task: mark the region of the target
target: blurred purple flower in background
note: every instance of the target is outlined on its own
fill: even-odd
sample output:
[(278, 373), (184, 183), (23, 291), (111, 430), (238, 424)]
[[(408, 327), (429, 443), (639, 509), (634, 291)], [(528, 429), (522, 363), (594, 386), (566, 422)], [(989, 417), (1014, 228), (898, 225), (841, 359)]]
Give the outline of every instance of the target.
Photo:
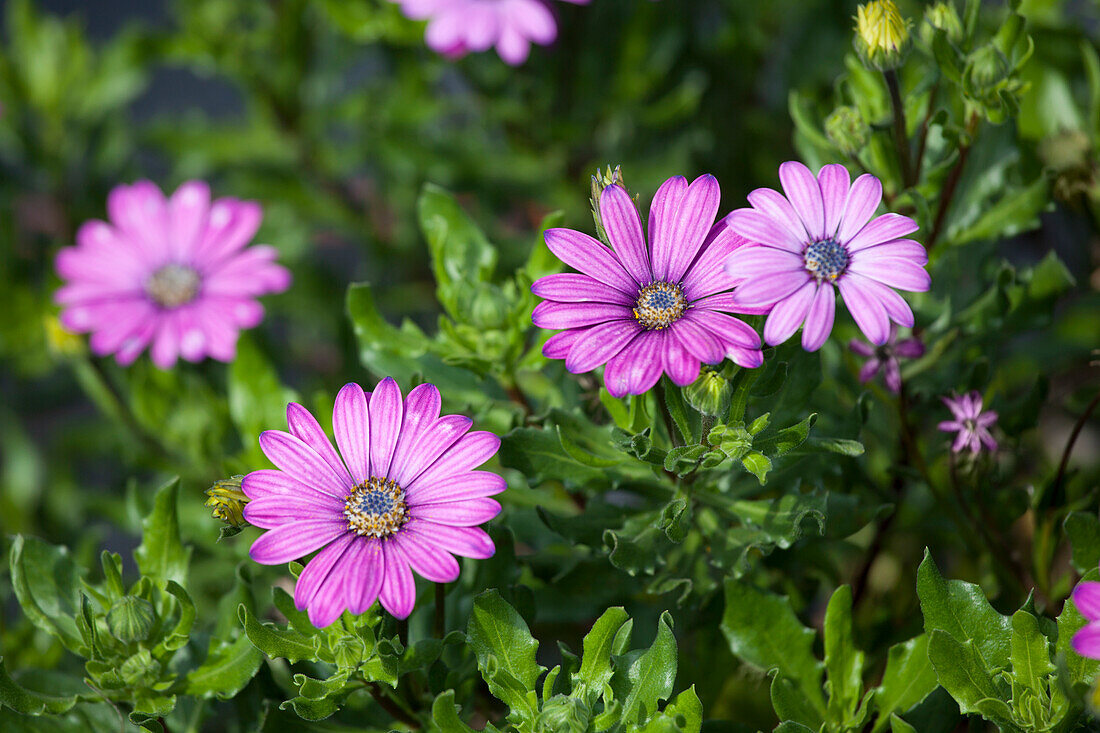
[(298, 578), (293, 599), (298, 610), (308, 609), (310, 621), (319, 628), (333, 623), (346, 608), (355, 615), (367, 611), (377, 598), (391, 615), (405, 619), (413, 610), (416, 594), (412, 571), (433, 582), (452, 582), (461, 572), (456, 556), (485, 559), (496, 552), (490, 536), (477, 526), (498, 515), (502, 506), (490, 497), (505, 490), (505, 481), (494, 473), (474, 470), (497, 453), (501, 440), (490, 432), (467, 432), (473, 421), (462, 415), (440, 415), (441, 395), (433, 384), (420, 384), (403, 399), (396, 381), (387, 377), (369, 394), (353, 382), (341, 389), (334, 404), (333, 428), (339, 455), (312, 414), (294, 402), (287, 409), (288, 432), (269, 430), (260, 435), (260, 448), (279, 470), (257, 470), (244, 477), (241, 490), (251, 499), (242, 512), (249, 523), (268, 530), (253, 543), (249, 555), (258, 563), (272, 565), (294, 561), (320, 548)]
[[(527, 59), (531, 43), (546, 45), (554, 41), (557, 34), (557, 27), (553, 12), (545, 0), (390, 0), (400, 4), (405, 15), (411, 19), (428, 21), (425, 37), (426, 44), (432, 49), (451, 58), (458, 58), (469, 52), (481, 52), (495, 46), (498, 54), (507, 64), (520, 65)], [(590, 0), (562, 0), (575, 4), (587, 4)]]
[(55, 292), (55, 301), (62, 306), (61, 324), (75, 333), (91, 332), (90, 347), (98, 355), (114, 354), (119, 364), (130, 365), (150, 343), (153, 363), (164, 370), (173, 366), (179, 357), (196, 362), (207, 356), (227, 362), (234, 358), (239, 331), (257, 326), (264, 316), (256, 297), (286, 290), (292, 275), (275, 261), (279, 252), (271, 246), (246, 247), (259, 227), (263, 214), (259, 203), (228, 198), (211, 201), (210, 187), (202, 181), (184, 182), (168, 200), (156, 185), (146, 180), (113, 188), (106, 203), (110, 222), (92, 220), (82, 225), (76, 235), (77, 245), (59, 250), (54, 267), (66, 284)]
[(767, 188), (757, 189), (747, 196), (752, 208), (737, 209), (728, 216), (729, 227), (752, 244), (737, 251), (727, 262), (728, 273), (740, 284), (733, 297), (737, 305), (757, 307), (774, 305), (764, 327), (764, 341), (775, 346), (789, 339), (803, 324), (802, 346), (814, 352), (825, 342), (834, 324), (836, 286), (860, 329), (872, 343), (882, 345), (888, 340), (890, 321), (907, 328), (913, 325), (912, 309), (894, 290), (925, 291), (930, 288), (926, 252), (919, 242), (902, 238), (919, 228), (911, 218), (890, 213), (872, 219), (883, 195), (880, 181), (868, 173), (851, 182), (847, 169), (837, 164), (824, 165), (816, 178), (804, 164), (792, 161), (780, 165), (779, 174), (786, 196)]
[(722, 262), (744, 242), (721, 222), (713, 222), (720, 202), (720, 188), (714, 177), (705, 174), (690, 184), (681, 175), (667, 180), (656, 193), (650, 207), (648, 244), (635, 203), (620, 184), (604, 187), (599, 200), (600, 218), (612, 248), (581, 232), (562, 228), (546, 230), (545, 243), (558, 258), (580, 272), (549, 275), (534, 282), (531, 292), (546, 300), (533, 310), (534, 324), (545, 329), (567, 329), (547, 340), (542, 352), (549, 358), (564, 359), (570, 373), (584, 373), (605, 364), (604, 381), (611, 395), (642, 394), (654, 386), (664, 372), (678, 385), (684, 386), (696, 380), (702, 363), (716, 364), (727, 357), (742, 367), (755, 368), (762, 363), (759, 336), (748, 324), (722, 311), (759, 312), (734, 308)]
[(952, 450), (957, 453), (968, 447), (973, 455), (979, 453), (983, 446), (990, 451), (997, 451), (998, 445), (990, 431), (999, 416), (993, 411), (982, 411), (982, 397), (976, 390), (965, 395), (941, 398), (953, 413), (955, 420), (940, 422), (937, 429), (946, 432), (958, 432), (957, 436), (952, 446)]
[(901, 391), (900, 359), (917, 359), (925, 353), (925, 347), (919, 338), (912, 337), (899, 341), (897, 325), (891, 324), (889, 338), (885, 344), (877, 346), (855, 339), (850, 340), (849, 349), (858, 355), (868, 358), (861, 369), (859, 376), (861, 384), (870, 381), (880, 370), (884, 371), (884, 380), (887, 387), (896, 394)]

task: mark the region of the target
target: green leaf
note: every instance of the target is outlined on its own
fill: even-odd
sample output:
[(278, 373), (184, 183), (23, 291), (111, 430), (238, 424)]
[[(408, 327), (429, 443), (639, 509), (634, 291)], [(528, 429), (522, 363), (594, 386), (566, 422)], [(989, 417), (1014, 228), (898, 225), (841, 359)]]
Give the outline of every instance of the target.
[(244, 334), (239, 341), (236, 356), (229, 366), (227, 378), (227, 399), (230, 416), (239, 433), (247, 454), (262, 464), (263, 455), (258, 446), (260, 432), (285, 425), (286, 404), (299, 399), (294, 391), (283, 386), (274, 367), (251, 338)]
[(79, 605), (78, 581), (83, 572), (75, 565), (66, 547), (51, 545), (36, 538), (19, 535), (14, 538), (10, 551), (10, 570), (12, 587), (24, 613), (34, 625), (58, 638), (68, 649), (76, 651), (84, 647), (75, 620)]
[(757, 478), (761, 486), (767, 484), (767, 474), (772, 468), (772, 464), (771, 460), (761, 453), (754, 451), (743, 456), (741, 460), (743, 467)]
[(747, 663), (768, 672), (775, 670), (796, 683), (821, 717), (825, 715), (826, 707), (821, 688), (822, 664), (812, 653), (816, 633), (802, 625), (792, 609), (788, 598), (771, 594), (735, 580), (727, 580), (725, 584), (725, 610), (721, 624), (721, 628), (729, 643), (732, 652)]
[(703, 708), (693, 685), (681, 693), (658, 715), (654, 717), (641, 729), (641, 733), (700, 733), (702, 725)]
[(927, 655), (928, 637), (923, 634), (915, 638), (893, 646), (889, 649), (885, 671), (881, 682), (875, 693), (878, 716), (873, 729), (873, 733), (886, 728), (892, 713), (904, 714), (927, 697), (938, 685), (938, 679)]
[(657, 626), (657, 632), (653, 644), (624, 670), (617, 670), (617, 673), (624, 673), (631, 689), (623, 702), (622, 722), (626, 724), (641, 724), (657, 712), (659, 701), (668, 699), (672, 692), (677, 670), (677, 646), (672, 630), (672, 619), (667, 611), (662, 613)]
[(603, 470), (580, 464), (564, 452), (561, 441), (555, 432), (534, 428), (517, 428), (502, 436), (498, 456), (503, 466), (521, 471), (532, 485), (548, 480), (558, 480), (571, 485), (582, 485), (588, 482), (606, 478)]
[(155, 494), (153, 511), (142, 521), (143, 536), (142, 542), (133, 554), (141, 574), (153, 579), (162, 587), (170, 580), (185, 585), (191, 550), (184, 547), (181, 540), (177, 507), (179, 488), (179, 479), (175, 477), (162, 486)]
[(423, 187), (417, 206), (420, 225), (428, 244), (440, 302), (453, 318), (460, 321), (468, 316), (463, 299), (474, 295), (473, 283), (486, 282), (492, 277), (498, 255), (481, 230), (457, 203), (451, 194), (439, 187), (429, 183)]
[(773, 678), (769, 689), (770, 699), (776, 714), (781, 720), (794, 722), (813, 730), (822, 729), (824, 721), (821, 713), (798, 684), (780, 673), (776, 673)]
[(1072, 550), (1072, 563), (1075, 569), (1082, 574), (1096, 568), (1100, 565), (1100, 521), (1095, 514), (1082, 512), (1070, 512), (1064, 521), (1064, 529), (1070, 541)]
[(830, 720), (837, 724), (845, 722), (855, 715), (862, 696), (862, 674), (865, 656), (855, 646), (852, 624), (852, 592), (850, 586), (842, 585), (834, 592), (827, 606), (824, 623), (824, 661), (830, 693), (828, 704)]
[(3, 657), (0, 655), (0, 708), (7, 706), (21, 715), (38, 716), (44, 713), (55, 715), (63, 713), (72, 708), (77, 702), (77, 696), (59, 696), (47, 695), (27, 689), (19, 685), (9, 674), (4, 664)]
[(889, 723), (892, 733), (918, 733), (917, 729), (900, 718), (895, 714), (891, 714), (889, 718)]
[(476, 597), (467, 628), (467, 634), (478, 661), (478, 666), (492, 693), (516, 711), (533, 701), (536, 682), (545, 669), (536, 662), (536, 654), (539, 644), (532, 636), (526, 623), (516, 610), (504, 600), (494, 588), (483, 592)]
[(1011, 725), (1012, 711), (1007, 702), (1009, 692), (1007, 684), (996, 682), (979, 651), (976, 643), (971, 638), (962, 643), (946, 631), (935, 629), (929, 632), (928, 652), (930, 661), (936, 671), (939, 682), (958, 704), (961, 712), (965, 714), (976, 713), (997, 724), (1010, 730), (1016, 729)]
[(225, 643), (218, 639), (212, 639), (205, 661), (187, 675), (187, 694), (205, 697), (215, 696), (223, 700), (230, 699), (243, 689), (255, 675), (263, 660), (263, 655), (246, 634), (242, 634), (233, 643)]
[[(669, 414), (677, 427), (681, 439), (685, 444), (693, 442), (693, 436), (688, 419), (686, 407), (680, 388), (672, 383), (670, 379), (664, 378), (661, 384), (665, 404)], [(668, 436), (675, 442), (677, 436)]]
[(976, 220), (960, 232), (950, 234), (950, 240), (955, 246), (971, 242), (1006, 238), (1037, 227), (1039, 223), (1038, 215), (1050, 204), (1050, 181), (1043, 175), (1024, 188), (1012, 191), (990, 206), (986, 206)]
[(471, 727), (462, 722), (458, 715), (454, 699), (454, 690), (449, 689), (437, 696), (432, 705), (431, 711), (433, 723), (439, 728), (440, 733), (475, 733)]
[(924, 559), (918, 569), (917, 589), (926, 632), (942, 630), (961, 643), (973, 640), (975, 650), (988, 668), (996, 670), (1007, 667), (1009, 662), (1011, 629), (1010, 620), (993, 609), (979, 586), (961, 581), (944, 580), (926, 548)]
[(583, 640), (583, 649), (580, 668), (573, 678), (573, 685), (584, 684), (590, 693), (601, 694), (605, 685), (609, 682), (614, 672), (611, 661), (613, 643), (618, 632), (630, 618), (622, 607), (614, 607), (606, 610), (594, 624)]
[(812, 427), (816, 421), (818, 415), (814, 412), (798, 423), (783, 429), (772, 435), (764, 437), (754, 442), (754, 447), (760, 451), (772, 457), (781, 456), (799, 447), (807, 438)]
[(241, 604), (238, 608), (238, 615), (248, 638), (254, 646), (271, 658), (285, 658), (292, 663), (304, 659), (315, 659), (318, 646), (316, 637), (307, 637), (295, 631), (265, 623), (260, 623), (245, 605)]
[(1040, 631), (1038, 618), (1022, 608), (1012, 616), (1011, 658), (1013, 676), (1018, 683), (1032, 689), (1038, 694), (1046, 694), (1045, 678), (1055, 671), (1050, 659), (1049, 641)]

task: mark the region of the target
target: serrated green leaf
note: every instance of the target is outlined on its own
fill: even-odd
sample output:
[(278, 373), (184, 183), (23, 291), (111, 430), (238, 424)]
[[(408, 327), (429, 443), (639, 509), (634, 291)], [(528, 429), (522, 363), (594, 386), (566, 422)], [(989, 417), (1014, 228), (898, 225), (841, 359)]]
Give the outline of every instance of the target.
[(1030, 688), (1038, 694), (1045, 694), (1045, 678), (1054, 671), (1054, 666), (1050, 660), (1049, 641), (1040, 631), (1038, 619), (1026, 610), (1019, 610), (1011, 618), (1012, 627), (1011, 650), (1012, 674), (1017, 683)]
[(855, 646), (852, 624), (852, 592), (850, 586), (842, 585), (833, 593), (826, 610), (823, 632), (824, 642), (824, 661), (830, 693), (828, 702), (829, 718), (836, 723), (847, 722), (856, 712), (862, 697), (862, 674), (865, 656)]
[(757, 478), (761, 486), (767, 484), (767, 475), (772, 468), (772, 463), (766, 456), (758, 452), (754, 451), (746, 454), (741, 460), (743, 467)]
[(202, 664), (187, 675), (187, 694), (205, 697), (213, 696), (223, 700), (230, 699), (243, 689), (255, 675), (263, 660), (263, 655), (247, 636), (242, 634), (233, 643), (226, 643), (217, 639), (212, 639), (206, 658)]
[(431, 711), (433, 723), (439, 728), (440, 733), (474, 733), (474, 729), (462, 722), (458, 715), (454, 698), (454, 690), (449, 689), (437, 696), (433, 702)]
[(940, 684), (947, 690), (958, 704), (961, 712), (978, 714), (999, 725), (1014, 731), (1011, 708), (1006, 701), (1009, 695), (1008, 686), (995, 680), (980, 653), (977, 644), (971, 639), (961, 642), (947, 632), (939, 629), (934, 629), (929, 634), (928, 655)]
[(473, 283), (488, 281), (495, 269), (497, 253), (482, 231), (465, 212), (450, 193), (429, 182), (423, 188), (417, 204), (418, 217), (422, 231), (427, 241), (437, 286), (437, 296), (451, 317), (459, 320), (468, 315), (463, 307), (465, 298), (474, 293)]
[(650, 647), (632, 660), (625, 669), (617, 668), (614, 674), (619, 681), (617, 685), (613, 683), (613, 687), (630, 690), (622, 701), (621, 721), (628, 725), (641, 725), (657, 712), (659, 701), (668, 699), (672, 692), (677, 670), (677, 652), (676, 641), (672, 631), (672, 619), (666, 610), (658, 620), (656, 637)]
[(726, 604), (721, 627), (733, 653), (747, 663), (766, 671), (777, 670), (780, 674), (796, 683), (802, 693), (810, 702), (820, 717), (824, 717), (826, 708), (821, 682), (823, 665), (814, 655), (812, 649), (816, 634), (801, 624), (790, 605), (789, 599), (762, 591), (748, 584), (728, 579), (725, 584), (725, 596)]
[(630, 618), (622, 607), (614, 607), (606, 610), (594, 624), (583, 640), (583, 649), (579, 671), (573, 676), (573, 685), (584, 684), (588, 690), (597, 694), (602, 693), (603, 688), (610, 680), (614, 672), (611, 662), (614, 641), (617, 633)]
[(885, 729), (893, 713), (904, 714), (927, 697), (938, 685), (938, 679), (927, 655), (928, 637), (923, 634), (905, 642), (894, 645), (889, 649), (885, 671), (875, 697), (878, 713), (878, 717), (873, 728), (873, 733)]
[(494, 588), (483, 592), (475, 598), (467, 628), (467, 635), (478, 661), (478, 666), (492, 693), (512, 708), (514, 712), (529, 706), (539, 677), (545, 669), (535, 661), (539, 644), (532, 636), (526, 623), (516, 610), (503, 599)]
[(288, 628), (280, 628), (272, 624), (261, 623), (243, 603), (238, 608), (238, 615), (248, 638), (255, 647), (271, 658), (285, 658), (292, 663), (304, 659), (313, 659), (316, 655), (317, 646), (316, 637), (307, 637)]
[(1072, 564), (1079, 573), (1085, 573), (1100, 566), (1100, 521), (1095, 514), (1082, 512), (1072, 512), (1066, 516), (1063, 526), (1071, 545), (1072, 553)]
[(57, 715), (65, 712), (72, 708), (77, 702), (77, 696), (59, 696), (47, 695), (27, 689), (18, 684), (8, 673), (2, 656), (0, 656), (0, 708), (7, 707), (23, 715), (36, 716), (44, 714)]
[(824, 721), (820, 711), (814, 705), (798, 683), (786, 677), (780, 673), (776, 673), (773, 678), (769, 690), (770, 699), (774, 710), (780, 720), (794, 722), (813, 730), (818, 730), (823, 727)]
[(162, 588), (170, 580), (185, 586), (191, 551), (183, 546), (180, 533), (178, 513), (179, 478), (167, 482), (155, 493), (153, 510), (142, 521), (142, 542), (133, 554), (141, 574), (153, 578)]
[(25, 615), (38, 627), (58, 638), (68, 649), (76, 651), (83, 646), (75, 619), (79, 606), (78, 582), (82, 572), (73, 561), (66, 547), (53, 546), (36, 538), (19, 536), (14, 537), (9, 556), (9, 564), (12, 587)]
[(813, 413), (794, 425), (785, 428), (772, 435), (762, 437), (754, 442), (754, 447), (763, 453), (772, 457), (782, 456), (803, 444), (807, 438), (817, 418), (817, 414)]
[(1007, 667), (1009, 662), (1011, 627), (1010, 620), (993, 609), (978, 585), (956, 580), (944, 580), (927, 549), (924, 558), (918, 569), (917, 589), (926, 632), (941, 629), (960, 643), (973, 641), (978, 654), (988, 668), (995, 670)]

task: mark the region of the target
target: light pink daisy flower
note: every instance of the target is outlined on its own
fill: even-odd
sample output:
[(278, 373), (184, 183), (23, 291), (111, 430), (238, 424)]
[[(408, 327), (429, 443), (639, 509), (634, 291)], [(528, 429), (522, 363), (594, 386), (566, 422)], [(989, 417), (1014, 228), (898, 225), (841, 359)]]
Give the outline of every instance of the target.
[(59, 250), (54, 266), (65, 284), (55, 292), (55, 301), (64, 307), (59, 320), (68, 331), (91, 334), (90, 347), (99, 356), (113, 354), (120, 365), (130, 365), (151, 343), (151, 360), (162, 369), (172, 368), (179, 356), (194, 363), (208, 356), (225, 362), (234, 359), (239, 330), (255, 327), (263, 318), (263, 308), (256, 300), (257, 296), (285, 291), (292, 275), (275, 261), (278, 250), (264, 245), (245, 248), (261, 224), (262, 210), (259, 203), (224, 197), (211, 202), (210, 187), (202, 181), (186, 181), (169, 199), (149, 180), (119, 186), (109, 193), (107, 208), (110, 222), (95, 220), (84, 223), (76, 234), (77, 245)]
[(1073, 604), (1081, 614), (1088, 620), (1087, 624), (1076, 632), (1071, 641), (1073, 649), (1080, 655), (1094, 659), (1100, 659), (1100, 582), (1090, 581), (1083, 581), (1075, 588), (1072, 594)]
[(952, 446), (952, 450), (957, 453), (968, 447), (973, 455), (979, 453), (983, 446), (991, 451), (996, 451), (999, 446), (989, 430), (997, 422), (998, 414), (994, 411), (982, 411), (983, 399), (976, 390), (962, 396), (941, 398), (951, 411), (955, 419), (939, 423), (938, 430), (946, 432), (957, 432), (957, 436)]
[(901, 392), (902, 383), (900, 367), (900, 359), (915, 359), (924, 355), (925, 349), (923, 342), (917, 336), (899, 340), (896, 324), (891, 324), (889, 337), (886, 344), (876, 346), (853, 338), (849, 344), (850, 351), (867, 358), (859, 373), (860, 384), (865, 384), (877, 375), (881, 369), (884, 373), (884, 381), (890, 391), (897, 393)]
[[(415, 20), (429, 20), (424, 39), (430, 48), (450, 58), (458, 58), (469, 52), (481, 52), (495, 46), (500, 57), (508, 64), (519, 65), (527, 59), (531, 43), (546, 45), (554, 41), (558, 33), (555, 18), (546, 0), (390, 0), (400, 4), (404, 15)], [(575, 4), (587, 4), (590, 0), (562, 0)]]
[(650, 206), (648, 245), (634, 201), (620, 184), (607, 186), (599, 196), (600, 217), (612, 248), (581, 232), (562, 228), (546, 230), (545, 243), (562, 262), (580, 272), (548, 275), (534, 282), (531, 292), (544, 299), (533, 311), (533, 324), (546, 329), (566, 329), (547, 340), (542, 352), (549, 358), (563, 359), (570, 373), (584, 373), (606, 364), (603, 381), (613, 396), (645, 393), (666, 373), (676, 385), (688, 385), (697, 378), (702, 363), (719, 363), (727, 357), (742, 367), (753, 368), (762, 364), (759, 336), (750, 326), (726, 312), (761, 312), (733, 307), (730, 283), (721, 263), (744, 242), (722, 222), (714, 223), (720, 200), (719, 186), (714, 176), (704, 175), (689, 184), (683, 176), (670, 177), (657, 191)]
[(759, 307), (775, 304), (764, 327), (764, 340), (774, 346), (787, 340), (803, 325), (802, 346), (811, 352), (820, 348), (832, 330), (835, 311), (835, 287), (861, 330), (874, 345), (886, 344), (892, 322), (911, 329), (914, 320), (911, 308), (895, 290), (927, 291), (931, 280), (924, 267), (928, 257), (922, 245), (905, 237), (919, 228), (911, 218), (891, 213), (872, 218), (882, 198), (881, 182), (870, 174), (861, 175), (851, 186), (848, 171), (839, 164), (824, 165), (816, 178), (806, 166), (794, 161), (781, 164), (779, 174), (786, 196), (767, 188), (757, 189), (747, 196), (752, 208), (738, 209), (727, 217), (732, 230), (754, 244), (740, 249), (727, 260), (727, 270), (739, 285), (733, 297), (738, 305)]
[(371, 394), (352, 382), (344, 386), (335, 400), (332, 423), (339, 455), (313, 415), (294, 402), (287, 409), (289, 432), (270, 430), (260, 434), (260, 447), (278, 470), (257, 470), (244, 477), (241, 490), (252, 500), (244, 508), (244, 518), (267, 531), (252, 544), (249, 555), (259, 564), (285, 564), (320, 549), (297, 579), (293, 601), (318, 628), (332, 624), (345, 609), (356, 615), (367, 611), (376, 599), (396, 618), (406, 618), (413, 610), (416, 594), (412, 570), (428, 580), (445, 584), (456, 579), (461, 569), (454, 555), (483, 559), (495, 554), (494, 543), (479, 525), (497, 516), (502, 506), (490, 497), (505, 490), (505, 481), (495, 473), (473, 470), (497, 453), (501, 440), (491, 432), (467, 432), (473, 422), (463, 415), (440, 415), (441, 395), (433, 384), (420, 384), (403, 399), (395, 380), (386, 377)]

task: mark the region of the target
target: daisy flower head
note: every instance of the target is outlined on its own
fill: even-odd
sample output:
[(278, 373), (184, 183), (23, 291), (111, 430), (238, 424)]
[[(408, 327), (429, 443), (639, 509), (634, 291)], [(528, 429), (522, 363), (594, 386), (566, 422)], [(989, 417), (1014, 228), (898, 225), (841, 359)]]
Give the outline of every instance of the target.
[[(528, 58), (531, 42), (546, 46), (555, 40), (557, 33), (556, 20), (547, 0), (390, 0), (400, 4), (403, 13), (411, 19), (428, 21), (425, 37), (426, 44), (433, 50), (450, 58), (459, 58), (470, 52), (482, 52), (494, 46), (500, 58), (510, 65), (520, 65)], [(587, 4), (590, 0), (562, 0), (575, 4)]]
[(1074, 634), (1071, 643), (1074, 650), (1080, 655), (1093, 659), (1100, 659), (1100, 582), (1090, 581), (1085, 581), (1078, 584), (1072, 594), (1072, 601), (1077, 610), (1087, 619), (1088, 623)]
[(859, 374), (860, 383), (865, 384), (877, 375), (879, 371), (883, 371), (885, 384), (893, 393), (899, 393), (902, 385), (900, 366), (900, 359), (914, 359), (923, 356), (925, 349), (923, 342), (919, 338), (913, 337), (899, 340), (897, 325), (891, 324), (889, 337), (886, 343), (878, 346), (856, 339), (850, 341), (849, 347), (852, 352), (867, 358)]
[(785, 194), (763, 187), (747, 195), (751, 208), (737, 209), (726, 218), (731, 229), (753, 245), (738, 249), (726, 260), (727, 271), (738, 285), (733, 298), (738, 307), (772, 307), (764, 328), (764, 340), (770, 345), (782, 344), (802, 326), (802, 346), (809, 351), (820, 349), (834, 325), (836, 289), (864, 335), (876, 346), (888, 342), (891, 322), (910, 329), (915, 321), (910, 306), (895, 290), (926, 291), (930, 286), (925, 248), (907, 237), (919, 228), (911, 218), (892, 213), (873, 217), (882, 197), (881, 181), (867, 173), (852, 182), (844, 165), (826, 164), (816, 177), (804, 164), (792, 161), (780, 165), (779, 175)]
[(579, 272), (548, 275), (533, 283), (531, 292), (545, 300), (533, 309), (534, 324), (545, 329), (565, 329), (548, 340), (542, 351), (548, 358), (563, 359), (570, 373), (585, 373), (605, 364), (604, 381), (611, 395), (641, 394), (653, 387), (663, 373), (683, 387), (697, 379), (702, 363), (716, 364), (726, 358), (751, 369), (763, 363), (759, 337), (751, 327), (726, 312), (757, 313), (762, 311), (735, 308), (722, 262), (745, 242), (721, 222), (715, 223), (721, 193), (715, 177), (705, 174), (689, 184), (681, 175), (668, 179), (656, 192), (650, 208), (647, 241), (635, 203), (622, 185), (609, 185), (599, 194), (599, 214), (611, 248), (579, 231), (561, 228), (546, 231), (545, 244), (562, 261)]
[(413, 571), (431, 582), (452, 582), (461, 572), (456, 556), (483, 559), (494, 555), (495, 545), (480, 525), (498, 515), (502, 506), (490, 497), (505, 490), (505, 480), (493, 473), (475, 470), (497, 452), (501, 440), (491, 432), (468, 432), (473, 422), (463, 415), (440, 415), (441, 397), (435, 385), (420, 384), (403, 397), (394, 379), (384, 378), (370, 394), (353, 382), (342, 388), (335, 401), (332, 424), (338, 453), (312, 414), (294, 402), (287, 409), (288, 432), (269, 430), (260, 435), (260, 447), (278, 469), (253, 471), (244, 478), (241, 488), (250, 500), (243, 510), (246, 521), (267, 531), (250, 546), (250, 557), (259, 564), (285, 564), (318, 550), (295, 583), (294, 602), (319, 629), (334, 622), (345, 609), (356, 615), (367, 611), (377, 599), (394, 618), (407, 618), (416, 602)]
[(953, 414), (954, 420), (939, 422), (938, 429), (945, 432), (958, 432), (951, 451), (958, 453), (967, 448), (974, 454), (978, 454), (983, 447), (992, 452), (997, 450), (998, 446), (989, 429), (997, 422), (998, 414), (993, 410), (982, 411), (983, 401), (981, 395), (975, 390), (965, 395), (941, 398)]
[(196, 363), (206, 357), (228, 362), (234, 359), (239, 331), (257, 326), (264, 312), (256, 297), (287, 290), (292, 275), (275, 261), (278, 253), (273, 247), (262, 245), (247, 247), (262, 221), (262, 208), (255, 202), (223, 197), (212, 201), (209, 186), (201, 181), (185, 182), (167, 199), (156, 185), (146, 180), (112, 189), (107, 202), (108, 221), (91, 220), (78, 229), (75, 246), (60, 249), (55, 261), (56, 270), (65, 283), (55, 294), (55, 301), (62, 306), (61, 324), (73, 333), (91, 333), (90, 348), (99, 356), (113, 354), (120, 365), (129, 365), (149, 346), (153, 362), (161, 369), (171, 368), (179, 357)]

